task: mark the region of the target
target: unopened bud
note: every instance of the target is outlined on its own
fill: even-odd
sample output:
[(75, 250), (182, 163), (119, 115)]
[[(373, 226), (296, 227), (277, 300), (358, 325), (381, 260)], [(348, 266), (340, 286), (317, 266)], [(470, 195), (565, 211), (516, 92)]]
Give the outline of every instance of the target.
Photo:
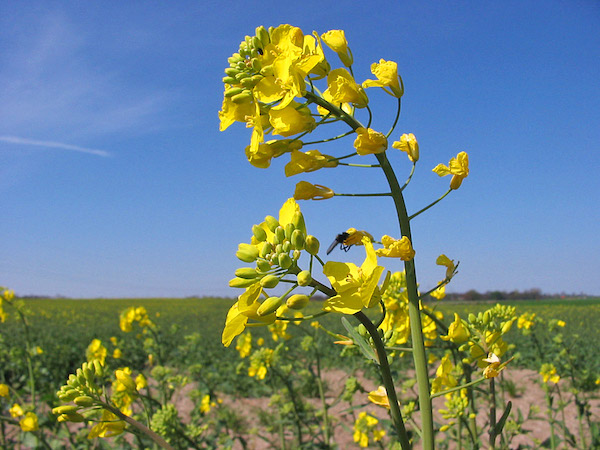
[(300, 211), (296, 211), (293, 216), (292, 219), (292, 224), (293, 222), (295, 228), (299, 228), (304, 230), (306, 228), (303, 215)]
[(102, 363), (98, 360), (96, 358), (93, 362), (95, 373), (97, 377), (102, 377), (104, 372), (103, 369)]
[(304, 248), (305, 242), (305, 238), (304, 234), (301, 229), (295, 229), (292, 233), (291, 238), (291, 242), (294, 249), (302, 250)]
[(83, 422), (87, 420), (85, 417), (78, 413), (76, 412), (72, 412), (74, 413), (69, 413), (63, 414), (57, 419), (60, 421), (65, 421), (79, 423)]
[(277, 276), (273, 275), (267, 275), (260, 280), (260, 284), (263, 288), (267, 288), (268, 289), (276, 287), (279, 282), (279, 278)]
[(274, 312), (280, 307), (283, 302), (283, 299), (279, 297), (269, 297), (258, 307), (257, 312), (257, 316), (265, 316)]
[(469, 313), (468, 318), (469, 322), (471, 323), (475, 323), (477, 321), (477, 317), (473, 313)]
[(52, 409), (52, 413), (56, 415), (65, 414), (70, 413), (77, 412), (79, 408), (78, 406), (70, 405), (62, 405)]
[(237, 277), (235, 278), (230, 280), (229, 282), (229, 286), (233, 288), (245, 288), (250, 286), (257, 282), (256, 281), (255, 279), (246, 279)]
[(263, 272), (267, 272), (271, 269), (271, 265), (269, 262), (264, 259), (261, 259), (257, 261), (257, 267), (258, 271)]
[(286, 253), (280, 253), (278, 257), (279, 266), (284, 269), (288, 269), (292, 264), (293, 262), (290, 256)]
[(317, 255), (319, 251), (320, 245), (319, 241), (316, 237), (312, 235), (308, 235), (305, 240), (305, 248), (308, 253), (312, 255)]
[(256, 246), (250, 244), (242, 243), (238, 245), (238, 250), (236, 253), (237, 258), (244, 262), (250, 263), (256, 261), (259, 255), (259, 252)]
[(223, 76), (222, 81), (223, 83), (232, 85), (237, 84), (237, 80), (233, 77), (228, 76), (224, 77)]
[(275, 236), (277, 240), (278, 243), (283, 243), (285, 240), (285, 231), (283, 227), (279, 226), (275, 229)]
[(288, 308), (296, 310), (300, 310), (304, 308), (308, 304), (310, 299), (307, 295), (300, 294), (296, 294), (291, 296), (287, 299), (286, 304)]
[(489, 323), (490, 319), (490, 315), (489, 311), (485, 311), (485, 313), (483, 315), (483, 321), (482, 319), (483, 324), (487, 325)]
[(229, 97), (228, 98), (241, 93), (245, 90), (244, 89), (240, 87), (234, 87), (225, 91), (225, 97)]
[(275, 230), (279, 225), (279, 224), (278, 220), (274, 217), (270, 215), (267, 215), (265, 218), (265, 222), (270, 231), (275, 232)]
[(297, 274), (297, 282), (299, 286), (306, 286), (310, 284), (312, 280), (312, 277), (310, 271), (306, 270), (304, 270)]
[(502, 326), (502, 330), (501, 328), (502, 334), (505, 334), (509, 332), (512, 327), (513, 322), (512, 320), (508, 320), (510, 321), (506, 321)]
[(238, 104), (249, 103), (252, 99), (252, 95), (249, 91), (245, 91), (241, 93), (231, 97), (232, 102)]
[(268, 242), (264, 242), (260, 250), (260, 252), (259, 254), (261, 258), (266, 258), (273, 250), (273, 246), (272, 244)]
[(254, 236), (258, 242), (263, 242), (267, 239), (267, 235), (266, 232), (261, 226), (257, 225), (253, 225), (252, 228), (252, 232)]
[(83, 407), (89, 407), (93, 405), (94, 404), (94, 400), (92, 397), (88, 396), (78, 396), (73, 400), (76, 405)]
[(245, 267), (244, 268), (240, 268), (235, 271), (235, 275), (240, 278), (247, 279), (255, 279), (258, 275), (256, 269)]

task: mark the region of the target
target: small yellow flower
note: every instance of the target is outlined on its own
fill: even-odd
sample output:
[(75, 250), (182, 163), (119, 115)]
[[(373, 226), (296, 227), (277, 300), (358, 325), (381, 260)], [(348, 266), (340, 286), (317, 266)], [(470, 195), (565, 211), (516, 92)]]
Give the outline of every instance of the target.
[(525, 313), (520, 316), (519, 317), (517, 321), (517, 327), (520, 329), (525, 329), (529, 330), (534, 324), (534, 320), (537, 314), (533, 313)]
[(390, 257), (398, 257), (404, 261), (408, 261), (414, 258), (416, 252), (414, 250), (410, 241), (407, 236), (404, 236), (398, 240), (386, 235), (385, 234), (382, 238), (383, 249), (378, 249), (376, 252), (377, 256)]
[(136, 390), (138, 391), (142, 389), (147, 387), (147, 381), (143, 374), (141, 373), (137, 375), (135, 379)]
[(270, 140), (264, 143), (259, 143), (258, 146), (247, 146), (245, 150), (246, 156), (249, 162), (254, 166), (258, 168), (269, 168), (272, 159), (280, 156), (286, 153), (291, 153), (292, 150), (299, 150), (304, 145), (300, 140), (288, 139), (280, 139), (278, 140)]
[(16, 418), (20, 417), (24, 415), (24, 412), (20, 405), (15, 403), (9, 410), (10, 415), (14, 418)]
[(481, 361), (487, 362), (488, 366), (484, 368), (483, 374), (485, 378), (490, 379), (488, 378), (493, 378), (497, 376), (503, 368), (500, 368), (500, 360), (498, 356), (494, 353), (490, 353), (487, 358), (485, 358)]
[(32, 412), (27, 412), (24, 417), (20, 420), (19, 424), (22, 430), (25, 432), (37, 431), (39, 428), (38, 422), (38, 418), (36, 414)]
[(360, 127), (356, 129), (357, 136), (354, 142), (354, 147), (359, 155), (375, 154), (384, 152), (387, 149), (388, 143), (387, 139), (385, 135), (370, 128)]
[(103, 410), (101, 421), (94, 426), (90, 431), (87, 438), (92, 439), (97, 437), (101, 437), (105, 438), (115, 436), (123, 433), (126, 424), (115, 415), (107, 410)]
[(348, 236), (343, 243), (348, 246), (353, 245), (363, 245), (363, 238), (368, 238), (368, 240), (372, 242), (374, 241), (373, 236), (369, 233), (363, 230), (358, 230), (355, 228), (350, 228), (346, 230)]
[(379, 422), (379, 420), (363, 411), (359, 415), (359, 416), (354, 425), (354, 432), (353, 437), (354, 441), (358, 443), (360, 447), (368, 447), (369, 443), (369, 434), (373, 434), (373, 440), (377, 442), (382, 439), (386, 432), (376, 427)]
[(107, 354), (107, 350), (102, 344), (101, 340), (97, 339), (93, 339), (86, 351), (86, 355), (88, 362), (92, 361), (95, 359), (99, 360), (102, 365), (104, 364)]
[(292, 136), (307, 131), (311, 131), (315, 125), (315, 120), (312, 116), (309, 108), (293, 101), (284, 108), (276, 110), (272, 108), (269, 112), (269, 121), (273, 128), (272, 134), (287, 137)]
[(560, 377), (557, 373), (556, 367), (550, 363), (546, 363), (541, 366), (540, 375), (542, 375), (543, 381), (545, 384), (551, 383), (556, 384), (560, 381)]
[(236, 349), (239, 353), (241, 358), (244, 358), (250, 355), (251, 349), (252, 336), (251, 336), (250, 332), (246, 332), (238, 336), (236, 343)]
[(8, 398), (9, 394), (9, 386), (5, 384), (0, 383), (0, 397), (3, 397)]
[(447, 268), (446, 273), (446, 278), (448, 279), (452, 278), (453, 275), (456, 267), (454, 263), (454, 260), (450, 260), (446, 255), (442, 254), (436, 259), (436, 264), (439, 265), (444, 266)]
[(346, 67), (350, 67), (353, 62), (353, 58), (346, 39), (344, 30), (331, 30), (322, 34), (321, 38), (325, 44), (335, 52), (336, 52), (342, 62)]
[(373, 63), (371, 66), (371, 71), (377, 78), (377, 80), (367, 80), (361, 85), (365, 88), (372, 87), (381, 87), (389, 94), (397, 98), (403, 97), (404, 89), (401, 78), (398, 76), (397, 63), (392, 61), (387, 61), (383, 59), (380, 59), (379, 63)]
[(561, 327), (565, 327), (566, 325), (566, 323), (562, 320), (558, 320), (556, 323), (557, 326)]
[(343, 68), (333, 69), (328, 75), (327, 80), (328, 87), (323, 93), (323, 98), (329, 102), (335, 105), (346, 103), (351, 103), (358, 108), (363, 108), (367, 106), (368, 102), (368, 98), (363, 88), (357, 84), (350, 72)]
[(113, 353), (112, 357), (115, 359), (120, 359), (122, 357), (122, 353), (121, 349), (117, 348), (113, 351)]
[(285, 167), (285, 174), (287, 177), (302, 173), (312, 172), (324, 168), (330, 168), (338, 166), (338, 161), (331, 156), (322, 154), (317, 150), (310, 150), (306, 152), (302, 152), (294, 149), (291, 153), (291, 160)]
[(387, 392), (384, 386), (379, 386), (377, 390), (369, 392), (368, 397), (369, 401), (375, 404), (389, 409), (390, 407), (389, 399), (387, 395)]
[(469, 168), (468, 166), (469, 162), (467, 153), (463, 151), (458, 154), (456, 158), (451, 158), (448, 166), (441, 164), (439, 164), (432, 170), (440, 176), (453, 175), (450, 184), (450, 188), (454, 190), (458, 189), (462, 183), (462, 180), (469, 175)]
[(445, 289), (445, 285), (442, 285), (437, 288), (429, 294), (432, 297), (438, 300), (442, 300), (446, 296)]
[(300, 181), (296, 186), (294, 197), (297, 200), (322, 200), (331, 198), (334, 196), (334, 192), (330, 188), (317, 184), (312, 184), (308, 182), (304, 181)]
[(470, 335), (469, 331), (457, 313), (454, 313), (454, 322), (448, 327), (448, 336), (440, 336), (442, 340), (451, 341), (458, 344), (466, 342), (469, 339)]
[(419, 156), (419, 145), (414, 134), (410, 133), (411, 134), (404, 134), (401, 136), (400, 141), (393, 142), (392, 147), (400, 150), (407, 153), (409, 160), (414, 163), (418, 162)]

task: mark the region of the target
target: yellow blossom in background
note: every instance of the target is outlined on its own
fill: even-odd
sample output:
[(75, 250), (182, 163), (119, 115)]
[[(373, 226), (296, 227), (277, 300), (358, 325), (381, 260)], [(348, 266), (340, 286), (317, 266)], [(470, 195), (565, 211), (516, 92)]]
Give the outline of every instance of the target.
[(216, 404), (215, 402), (211, 401), (210, 395), (206, 394), (207, 395), (204, 395), (201, 401), (200, 408), (200, 410), (203, 414), (207, 414)]
[(334, 192), (329, 188), (318, 184), (314, 184), (304, 181), (300, 181), (296, 186), (294, 196), (295, 200), (322, 200), (331, 198), (334, 196)]
[(414, 163), (418, 162), (419, 156), (419, 145), (417, 140), (413, 133), (408, 134), (403, 134), (400, 139), (400, 141), (393, 142), (392, 147), (396, 149), (400, 150), (406, 153), (410, 161)]
[(248, 370), (248, 375), (251, 377), (255, 377), (260, 380), (264, 379), (266, 376), (268, 367), (270, 367), (272, 362), (273, 354), (274, 350), (267, 348), (261, 348), (252, 354), (251, 359), (250, 366)]
[(541, 367), (540, 371), (540, 375), (542, 375), (543, 381), (545, 384), (551, 383), (556, 384), (560, 381), (560, 377), (557, 373), (556, 367), (550, 363), (544, 363)]
[(447, 341), (451, 341), (458, 344), (466, 342), (470, 338), (470, 333), (468, 329), (460, 318), (458, 314), (454, 312), (454, 322), (449, 325), (447, 336), (441, 336), (441, 339)]
[(328, 75), (327, 80), (328, 87), (323, 93), (323, 98), (333, 104), (336, 105), (347, 103), (351, 103), (358, 108), (363, 108), (367, 106), (368, 102), (368, 98), (362, 87), (356, 83), (352, 75), (344, 68), (333, 69)]
[(520, 329), (526, 329), (528, 330), (533, 326), (536, 315), (535, 313), (525, 313), (520, 316), (519, 317), (517, 321), (517, 327)]
[(376, 250), (377, 256), (388, 257), (398, 257), (404, 261), (408, 261), (414, 258), (415, 252), (408, 237), (404, 236), (398, 240), (384, 234), (381, 241), (385, 248)]
[(147, 387), (147, 381), (145, 377), (142, 373), (140, 373), (136, 376), (135, 380), (136, 390), (138, 391), (142, 389)]
[(118, 348), (116, 348), (113, 352), (112, 357), (115, 359), (120, 359), (122, 356), (122, 351)]
[(107, 410), (103, 410), (101, 421), (94, 426), (90, 431), (88, 435), (88, 439), (92, 439), (98, 437), (106, 438), (114, 436), (121, 434), (124, 430), (126, 425), (124, 421), (120, 420), (116, 415)]
[(327, 299), (323, 306), (323, 310), (337, 312), (344, 314), (353, 314), (364, 308), (369, 308), (377, 304), (380, 295), (377, 286), (380, 277), (385, 267), (377, 266), (377, 258), (369, 237), (363, 237), (362, 242), (365, 247), (366, 255), (365, 260), (360, 268), (352, 263), (327, 262), (323, 268), (323, 273), (327, 276), (338, 295)]
[(20, 417), (24, 415), (24, 412), (20, 405), (15, 403), (9, 410), (10, 415), (14, 418), (16, 418)]
[(246, 332), (238, 336), (236, 343), (236, 349), (239, 353), (240, 357), (244, 358), (250, 355), (251, 349), (251, 345), (252, 337), (250, 332)]
[(21, 428), (24, 432), (28, 432), (37, 431), (39, 428), (37, 415), (33, 412), (27, 412), (23, 418), (18, 422)]
[(388, 143), (385, 135), (370, 128), (359, 127), (355, 131), (357, 134), (354, 144), (357, 154), (362, 155), (375, 154), (384, 152), (387, 148)]
[(291, 160), (285, 167), (285, 174), (287, 177), (302, 173), (312, 172), (324, 168), (330, 168), (338, 166), (338, 161), (331, 156), (322, 154), (317, 150), (310, 150), (306, 152), (302, 152), (297, 150), (291, 151)]
[(390, 409), (389, 397), (388, 399), (386, 388), (383, 386), (379, 386), (377, 390), (369, 392), (368, 397), (369, 401), (375, 404)]
[(86, 355), (88, 362), (95, 360), (99, 360), (103, 366), (107, 355), (107, 350), (102, 344), (101, 340), (97, 339), (93, 339), (86, 351)]
[(429, 294), (432, 297), (438, 300), (442, 300), (446, 296), (445, 289), (445, 285), (442, 285), (437, 288)]
[(566, 325), (566, 323), (562, 320), (558, 320), (556, 323), (557, 326), (561, 327), (565, 327)]
[(454, 190), (458, 189), (462, 183), (463, 179), (469, 175), (469, 168), (468, 166), (469, 162), (467, 153), (463, 151), (458, 154), (456, 158), (451, 158), (448, 166), (439, 163), (432, 171), (440, 176), (453, 175), (450, 184), (450, 188)]
[(397, 98), (403, 97), (404, 89), (401, 79), (398, 74), (398, 67), (396, 62), (380, 59), (379, 63), (373, 63), (371, 66), (371, 71), (377, 78), (377, 80), (371, 80), (369, 79), (362, 83), (363, 88), (374, 87), (380, 87), (389, 94)]
[(1, 383), (0, 384), (0, 397), (3, 397), (8, 398), (9, 394), (9, 386), (5, 384)]
[(345, 32), (342, 30), (331, 30), (327, 32), (322, 34), (321, 38), (326, 45), (333, 50), (337, 54), (341, 61), (346, 67), (350, 67), (353, 63), (353, 57), (348, 45), (345, 35)]
[(363, 448), (368, 447), (369, 443), (369, 435), (372, 435), (375, 442), (379, 441), (385, 436), (385, 431), (376, 427), (379, 422), (376, 418), (362, 410), (355, 422), (354, 427), (353, 439)]
[(109, 342), (110, 341), (112, 345), (116, 346), (118, 342), (117, 338), (114, 336), (113, 336), (109, 338)]
[[(272, 338), (276, 343), (279, 339), (288, 340), (292, 337), (286, 330), (287, 330), (290, 321), (282, 321), (280, 320), (275, 322), (268, 326)], [(281, 315), (278, 310), (277, 315)]]
[(444, 390), (444, 388), (448, 389), (457, 386), (458, 382), (453, 373), (454, 369), (454, 366), (447, 353), (442, 359), (438, 368), (436, 371), (436, 378), (432, 381), (431, 386), (431, 393), (434, 394), (440, 392)]

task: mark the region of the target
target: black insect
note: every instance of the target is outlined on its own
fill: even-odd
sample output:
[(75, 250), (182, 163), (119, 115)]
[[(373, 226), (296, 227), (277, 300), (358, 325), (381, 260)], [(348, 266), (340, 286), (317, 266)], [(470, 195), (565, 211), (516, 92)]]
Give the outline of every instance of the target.
[(341, 249), (347, 252), (350, 249), (351, 245), (347, 245), (343, 242), (350, 237), (350, 234), (346, 232), (341, 232), (343, 233), (338, 234), (332, 244), (328, 248), (326, 253), (329, 254), (333, 251), (338, 244), (340, 245), (340, 249)]

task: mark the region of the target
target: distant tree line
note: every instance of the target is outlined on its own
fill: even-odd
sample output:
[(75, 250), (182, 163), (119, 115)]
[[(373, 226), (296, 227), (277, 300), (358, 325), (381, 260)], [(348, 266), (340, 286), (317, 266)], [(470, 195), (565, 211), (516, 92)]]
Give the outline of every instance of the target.
[(580, 298), (589, 296), (583, 293), (574, 293), (568, 294), (564, 293), (556, 294), (548, 294), (542, 293), (541, 289), (536, 288), (520, 291), (519, 290), (505, 291), (496, 290), (492, 291), (488, 291), (481, 293), (474, 289), (469, 290), (463, 293), (447, 293), (445, 299), (451, 300), (472, 301), (480, 301), (525, 300), (535, 300), (555, 298), (571, 298), (575, 297)]

